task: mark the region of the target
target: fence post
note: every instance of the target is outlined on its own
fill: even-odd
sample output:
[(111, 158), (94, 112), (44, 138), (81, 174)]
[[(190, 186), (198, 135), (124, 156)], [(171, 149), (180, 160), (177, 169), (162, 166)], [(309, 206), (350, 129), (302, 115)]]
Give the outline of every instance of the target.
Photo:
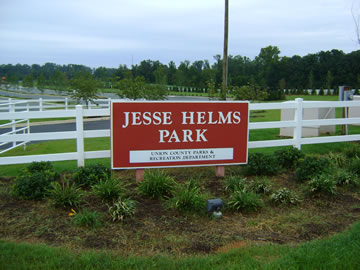
[[(24, 134), (30, 134), (30, 122), (29, 117), (26, 122), (26, 129), (24, 129)], [(29, 102), (27, 102), (26, 105), (27, 109), (25, 110), (28, 112), (30, 112)], [(23, 148), (24, 152), (26, 149), (26, 144), (29, 142), (25, 141)]]
[(68, 110), (68, 99), (69, 98), (65, 97), (65, 110)]
[(303, 110), (303, 99), (301, 98), (296, 98), (295, 101), (297, 105), (295, 112), (294, 121), (296, 122), (296, 126), (294, 129), (293, 133), (293, 137), (295, 141), (294, 146), (298, 149), (300, 150), (301, 148), (302, 130)]
[(77, 140), (77, 144), (76, 142), (77, 148), (77, 153), (78, 157), (77, 161), (78, 167), (84, 167), (84, 162), (85, 164), (84, 157), (84, 136), (83, 117), (83, 109), (82, 105), (76, 105), (76, 124)]
[(12, 98), (8, 98), (8, 112), (11, 112), (11, 108)]
[(39, 111), (43, 111), (43, 102), (42, 98), (39, 98)]
[[(9, 112), (11, 113), (15, 112), (15, 104), (13, 103), (11, 98), (9, 98)], [(16, 120), (14, 119), (12, 119), (11, 122), (12, 123), (11, 128), (12, 132), (11, 133), (12, 135), (16, 134), (16, 122), (15, 124)], [(12, 144), (14, 148), (16, 145), (16, 141), (13, 141)]]

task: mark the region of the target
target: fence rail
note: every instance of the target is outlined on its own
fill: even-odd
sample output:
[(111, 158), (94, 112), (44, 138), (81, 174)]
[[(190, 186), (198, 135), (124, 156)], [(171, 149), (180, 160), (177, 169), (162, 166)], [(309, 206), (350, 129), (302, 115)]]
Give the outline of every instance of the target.
[[(110, 158), (110, 150), (84, 152), (84, 138), (110, 137), (110, 130), (89, 130), (85, 131), (83, 126), (84, 118), (89, 117), (110, 117), (110, 109), (87, 109), (80, 105), (76, 105), (75, 109), (62, 109), (42, 111), (13, 111), (0, 113), (0, 120), (16, 121), (20, 119), (61, 118), (65, 117), (74, 118), (76, 123), (76, 131), (56, 132), (16, 134), (4, 134), (0, 136), (0, 143), (8, 143), (16, 141), (32, 141), (76, 139), (76, 152), (69, 153), (17, 156), (10, 156), (0, 157), (0, 165), (28, 163), (35, 161), (52, 161), (77, 160), (78, 166), (84, 166), (85, 159), (104, 158)], [(317, 101), (303, 101), (301, 98), (293, 101), (278, 103), (262, 103), (250, 104), (250, 115), (253, 111), (260, 110), (267, 110), (290, 109), (295, 110), (294, 120), (286, 121), (256, 122), (249, 122), (249, 130), (281, 128), (293, 128), (292, 138), (258, 141), (249, 141), (248, 148), (258, 148), (284, 146), (294, 146), (300, 149), (302, 145), (335, 142), (343, 142), (356, 141), (360, 140), (360, 134), (356, 135), (328, 136), (305, 138), (302, 137), (302, 128), (310, 126), (320, 126), (352, 124), (360, 124), (360, 117), (352, 118), (346, 118), (307, 120), (303, 120), (303, 109), (316, 108), (335, 108), (360, 107), (360, 101), (331, 101), (327, 102)]]

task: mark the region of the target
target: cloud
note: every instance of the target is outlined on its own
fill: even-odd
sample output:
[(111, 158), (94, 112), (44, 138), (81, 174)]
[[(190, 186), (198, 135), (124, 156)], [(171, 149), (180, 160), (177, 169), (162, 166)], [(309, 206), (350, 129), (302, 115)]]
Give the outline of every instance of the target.
[[(178, 61), (185, 60), (211, 59), (216, 54), (222, 54), (223, 39), (224, 1), (214, 0), (154, 0), (150, 1), (142, 0), (54, 0), (50, 1), (40, 0), (3, 0), (0, 21), (0, 57), (4, 63), (31, 59), (34, 64), (42, 53), (51, 59), (68, 59), (73, 56), (74, 62), (81, 61), (88, 65), (101, 65), (104, 58), (110, 64), (112, 55), (114, 60), (110, 65), (129, 64), (133, 58), (136, 62), (146, 59), (159, 59), (166, 63), (172, 60)], [(261, 48), (270, 45), (278, 46), (284, 55), (315, 53), (321, 50), (338, 49), (349, 51), (356, 49), (354, 26), (351, 15), (352, 0), (307, 0), (297, 1), (279, 0), (275, 1), (261, 0), (246, 0), (240, 1), (230, 0), (229, 52), (234, 55), (238, 54), (252, 58), (258, 54)], [(126, 63), (120, 63), (119, 60), (126, 59)]]

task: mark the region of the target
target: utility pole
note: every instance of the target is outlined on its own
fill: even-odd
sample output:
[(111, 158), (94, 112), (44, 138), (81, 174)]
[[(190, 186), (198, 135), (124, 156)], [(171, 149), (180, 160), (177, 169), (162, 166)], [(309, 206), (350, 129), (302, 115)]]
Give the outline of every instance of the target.
[(224, 28), (224, 43), (223, 62), (223, 68), (222, 85), (221, 98), (222, 100), (226, 100), (227, 89), (228, 65), (228, 23), (229, 5), (229, 1), (227, 0), (225, 0), (225, 9)]

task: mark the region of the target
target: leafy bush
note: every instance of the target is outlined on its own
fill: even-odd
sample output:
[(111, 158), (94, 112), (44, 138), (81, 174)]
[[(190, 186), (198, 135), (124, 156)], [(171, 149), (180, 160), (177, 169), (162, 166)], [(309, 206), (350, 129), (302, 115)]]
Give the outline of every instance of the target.
[(78, 184), (79, 185), (90, 186), (97, 183), (101, 180), (109, 178), (111, 175), (111, 169), (101, 164), (94, 164), (86, 167), (81, 167), (74, 173), (73, 178), (74, 182)]
[(226, 192), (229, 194), (230, 194), (236, 191), (245, 189), (247, 179), (239, 176), (229, 176), (227, 177), (226, 177), (224, 182), (225, 192)]
[(92, 186), (92, 193), (99, 197), (103, 200), (106, 201), (111, 201), (117, 199), (124, 191), (124, 187), (120, 184), (119, 180), (113, 177), (109, 177), (104, 180), (100, 180), (100, 182)]
[(52, 169), (52, 165), (50, 163), (42, 162), (32, 162), (26, 169), (22, 171), (20, 175), (15, 179), (11, 192), (14, 196), (26, 199), (42, 199), (46, 195), (46, 191), (49, 187), (51, 182), (55, 181), (59, 178), (59, 174)]
[(358, 176), (360, 176), (360, 158), (355, 158), (351, 160), (347, 166), (348, 171), (349, 171), (357, 175)]
[(287, 205), (290, 204), (296, 205), (299, 201), (298, 197), (295, 192), (288, 190), (290, 189), (284, 188), (282, 188), (277, 191), (273, 193), (270, 197), (272, 201), (276, 204), (285, 204)]
[(360, 183), (358, 176), (354, 173), (350, 171), (344, 170), (338, 170), (335, 175), (334, 178), (336, 185), (341, 186), (358, 186)]
[(274, 155), (270, 155), (262, 153), (254, 153), (249, 155), (249, 159), (248, 164), (246, 167), (245, 166), (247, 175), (274, 175), (278, 174), (281, 170), (279, 164)]
[(109, 206), (109, 213), (113, 220), (114, 221), (122, 221), (126, 218), (128, 218), (134, 215), (135, 213), (135, 209), (136, 201), (129, 199), (124, 199), (120, 198), (111, 206)]
[(330, 160), (334, 165), (335, 166), (341, 168), (345, 167), (346, 163), (347, 165), (346, 157), (341, 153), (338, 154), (330, 152), (328, 156), (328, 157)]
[(150, 170), (145, 172), (144, 179), (143, 181), (139, 183), (138, 187), (140, 194), (153, 198), (168, 198), (171, 196), (174, 189), (176, 183), (175, 183), (174, 179), (161, 170)]
[(56, 206), (61, 207), (76, 207), (82, 202), (83, 198), (83, 191), (75, 184), (70, 184), (69, 180), (64, 180), (61, 184), (57, 182), (53, 182), (52, 181), (51, 186), (48, 190), (48, 196), (51, 203)]
[(334, 180), (329, 175), (323, 174), (322, 175), (318, 175), (314, 177), (307, 183), (306, 188), (306, 190), (310, 195), (322, 193), (325, 194), (334, 195), (336, 192), (336, 184)]
[(26, 171), (30, 173), (40, 172), (49, 171), (54, 171), (53, 165), (48, 161), (42, 161), (40, 162), (33, 162), (29, 164), (26, 168)]
[(346, 148), (344, 151), (344, 155), (345, 153), (346, 158), (351, 159), (356, 158), (360, 158), (360, 147), (356, 144), (355, 146), (355, 143), (353, 147)]
[(187, 212), (204, 212), (205, 208), (206, 201), (203, 195), (202, 195), (199, 187), (188, 185), (184, 186), (181, 186), (176, 189), (174, 193), (172, 198), (167, 202), (168, 207), (171, 208), (175, 209), (182, 213)]
[(255, 193), (248, 191), (244, 190), (240, 190), (234, 192), (227, 203), (228, 207), (233, 210), (238, 211), (242, 210), (247, 211), (254, 211), (264, 206), (264, 204), (259, 195)]
[(71, 221), (74, 225), (84, 227), (88, 227), (94, 229), (95, 229), (101, 226), (101, 214), (96, 211), (90, 211), (86, 209), (85, 209), (80, 212), (75, 214), (72, 219)]
[(325, 158), (321, 158), (313, 156), (309, 156), (304, 158), (298, 165), (296, 169), (296, 179), (301, 182), (303, 182), (309, 180), (314, 177), (325, 173), (331, 172), (333, 165), (329, 159)]
[(305, 157), (304, 153), (300, 150), (294, 147), (289, 147), (291, 148), (282, 149), (274, 152), (275, 156), (281, 167), (288, 169), (290, 169), (294, 168), (299, 160), (300, 159)]
[(253, 182), (251, 182), (249, 186), (249, 190), (256, 193), (266, 194), (270, 193), (271, 189), (271, 184), (270, 180), (266, 177), (256, 177)]

